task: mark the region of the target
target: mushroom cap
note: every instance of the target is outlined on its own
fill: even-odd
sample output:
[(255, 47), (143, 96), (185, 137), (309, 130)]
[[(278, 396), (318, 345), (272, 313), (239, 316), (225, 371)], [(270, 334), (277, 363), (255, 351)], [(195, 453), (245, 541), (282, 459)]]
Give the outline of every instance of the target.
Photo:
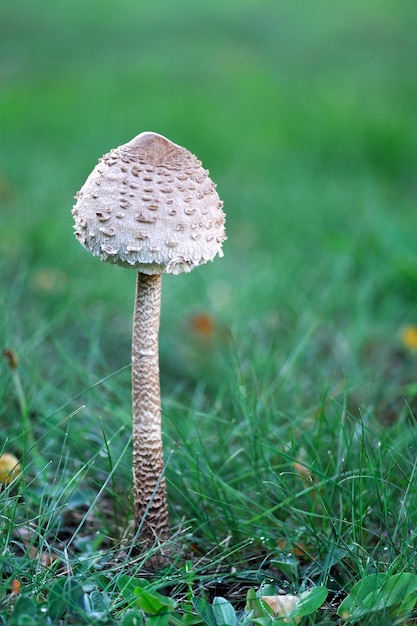
[(223, 203), (219, 198), (214, 184), (198, 159), (186, 149), (153, 132), (143, 132), (129, 142), (111, 151), (102, 157), (76, 196), (77, 201), (72, 211), (75, 222), (75, 234), (80, 243), (95, 256), (99, 256), (102, 260), (150, 274), (187, 272), (197, 266), (213, 260), (216, 255), (222, 256), (222, 244), (225, 239), (225, 216), (222, 210)]

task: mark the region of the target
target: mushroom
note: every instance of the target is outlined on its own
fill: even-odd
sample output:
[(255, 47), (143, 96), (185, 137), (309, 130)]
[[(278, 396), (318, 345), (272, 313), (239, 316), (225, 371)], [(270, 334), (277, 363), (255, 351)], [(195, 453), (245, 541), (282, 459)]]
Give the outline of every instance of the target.
[(161, 431), (161, 409), (158, 346), (161, 292), (161, 277), (163, 273), (177, 274), (190, 271), (197, 266), (213, 260), (216, 255), (223, 256), (222, 244), (225, 239), (223, 204), (216, 191), (216, 187), (198, 159), (186, 149), (153, 132), (143, 132), (129, 142), (111, 151), (101, 158), (76, 196), (77, 201), (73, 209), (75, 235), (79, 242), (94, 255), (105, 261), (138, 271), (133, 321), (132, 348), (133, 478), (133, 492), (136, 530), (147, 545), (169, 538), (169, 526)]

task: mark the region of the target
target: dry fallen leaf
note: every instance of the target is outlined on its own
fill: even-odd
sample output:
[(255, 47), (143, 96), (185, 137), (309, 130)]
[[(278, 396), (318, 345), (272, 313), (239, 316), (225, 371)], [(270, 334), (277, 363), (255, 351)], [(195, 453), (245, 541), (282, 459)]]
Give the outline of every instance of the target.
[(311, 483), (313, 481), (311, 473), (309, 468), (303, 463), (296, 460), (296, 461), (293, 462), (293, 467), (297, 474), (304, 480)]
[(19, 358), (16, 352), (11, 348), (8, 348), (4, 349), (3, 354), (7, 362), (10, 369), (13, 370), (17, 369), (19, 361)]
[(276, 617), (280, 617), (283, 618), (283, 621), (289, 623), (299, 623), (301, 620), (301, 618), (289, 618), (288, 616), (294, 609), (300, 601), (300, 597), (290, 594), (284, 595), (262, 596), (262, 601), (270, 607), (274, 613)]
[(195, 333), (201, 337), (207, 338), (211, 338), (214, 334), (216, 325), (213, 317), (208, 314), (204, 313), (200, 313), (192, 316), (190, 322), (191, 327)]
[(302, 542), (298, 542), (292, 543), (284, 539), (278, 541), (278, 546), (281, 551), (295, 557), (305, 558), (306, 559), (310, 558), (309, 552), (306, 545)]
[(13, 579), (11, 586), (11, 591), (12, 595), (16, 596), (19, 592), (21, 587), (21, 584), (19, 580), (17, 579)]

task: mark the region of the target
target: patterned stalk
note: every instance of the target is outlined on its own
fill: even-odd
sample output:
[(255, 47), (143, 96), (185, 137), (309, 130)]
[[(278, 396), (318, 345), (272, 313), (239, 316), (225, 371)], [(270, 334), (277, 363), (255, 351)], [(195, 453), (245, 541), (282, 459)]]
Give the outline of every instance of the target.
[(135, 520), (137, 529), (141, 528), (140, 539), (152, 544), (156, 541), (168, 538), (169, 531), (165, 480), (163, 476), (164, 465), (161, 432), (161, 410), (158, 349), (158, 339), (161, 297), (161, 274), (148, 275), (138, 272), (133, 324), (132, 351), (132, 395), (133, 417), (133, 473)]

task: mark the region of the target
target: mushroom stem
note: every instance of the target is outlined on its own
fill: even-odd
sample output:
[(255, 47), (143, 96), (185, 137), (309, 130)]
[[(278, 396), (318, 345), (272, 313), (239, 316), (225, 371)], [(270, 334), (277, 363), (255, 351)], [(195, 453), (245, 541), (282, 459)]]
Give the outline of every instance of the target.
[(132, 397), (133, 419), (133, 467), (134, 505), (136, 529), (140, 531), (140, 538), (149, 544), (168, 538), (169, 532), (167, 505), (161, 430), (161, 409), (158, 346), (161, 294), (161, 274), (150, 275), (138, 272), (132, 334)]

